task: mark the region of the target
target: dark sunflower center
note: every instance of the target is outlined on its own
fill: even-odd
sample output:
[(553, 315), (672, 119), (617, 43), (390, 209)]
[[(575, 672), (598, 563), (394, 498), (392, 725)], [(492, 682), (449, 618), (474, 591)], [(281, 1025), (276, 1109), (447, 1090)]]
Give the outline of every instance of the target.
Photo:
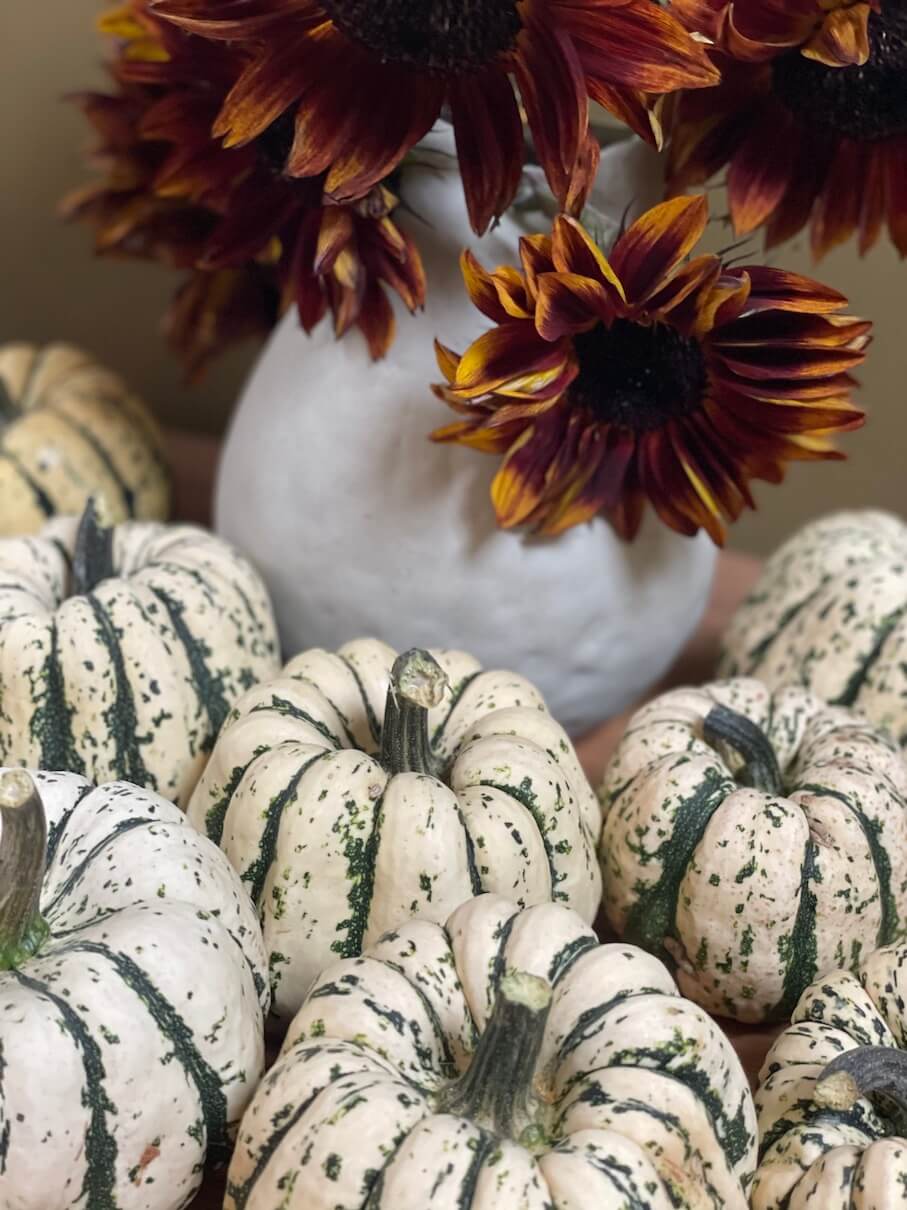
[(643, 326), (627, 320), (616, 320), (609, 330), (602, 325), (573, 338), (580, 371), (570, 388), (570, 401), (589, 410), (600, 421), (639, 432), (662, 427), (669, 419), (689, 414), (701, 404), (707, 385), (706, 365), (699, 343), (662, 324)]
[(864, 66), (833, 68), (803, 57), (798, 50), (785, 53), (774, 60), (772, 66), (774, 92), (803, 124), (856, 140), (870, 141), (883, 139), (907, 132), (907, 7), (902, 0), (886, 0), (879, 14), (873, 12), (869, 19), (870, 58)]
[(406, 65), (434, 74), (457, 74), (484, 66), (513, 46), (522, 24), (518, 9), (521, 0), (321, 0), (328, 14), (340, 30), (384, 61)]

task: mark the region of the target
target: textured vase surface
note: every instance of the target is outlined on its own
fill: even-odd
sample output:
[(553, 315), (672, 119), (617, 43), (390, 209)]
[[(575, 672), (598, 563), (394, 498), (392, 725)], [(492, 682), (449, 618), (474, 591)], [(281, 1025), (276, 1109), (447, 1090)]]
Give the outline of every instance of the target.
[[(574, 735), (627, 706), (665, 671), (697, 625), (708, 597), (716, 552), (704, 534), (692, 540), (672, 533), (649, 512), (635, 544), (623, 543), (601, 518), (552, 540), (497, 529), (488, 493), (499, 459), (464, 448), (430, 443), (427, 434), (453, 416), (431, 393), (428, 385), (440, 378), (433, 352), (433, 337), (460, 352), (490, 324), (468, 301), (457, 262), (462, 247), (471, 247), (486, 267), (518, 262), (518, 240), (528, 227), (508, 216), (480, 240), (469, 228), (448, 133), (433, 135), (430, 163), (408, 169), (402, 193), (408, 212), (399, 219), (416, 238), (425, 262), (429, 295), (424, 311), (413, 317), (395, 300), (398, 336), (386, 360), (372, 363), (358, 331), (337, 344), (327, 323), (306, 337), (293, 310), (282, 319), (248, 381), (231, 427), (221, 465), (216, 502), (216, 528), (253, 557), (271, 589), (286, 656), (313, 645), (333, 649), (356, 637), (374, 634), (397, 648), (436, 646), (468, 650), (487, 665), (517, 670), (540, 686), (552, 711)], [(661, 181), (657, 157), (635, 140), (606, 149), (594, 203), (617, 226), (629, 207), (630, 218), (660, 199)]]

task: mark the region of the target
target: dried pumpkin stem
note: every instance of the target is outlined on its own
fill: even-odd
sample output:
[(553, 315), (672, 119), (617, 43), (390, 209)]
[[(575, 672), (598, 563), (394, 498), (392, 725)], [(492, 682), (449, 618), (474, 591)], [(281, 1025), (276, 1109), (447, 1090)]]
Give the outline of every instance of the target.
[(502, 977), (490, 1018), (474, 1052), (469, 1068), (439, 1096), (438, 1111), (458, 1115), (483, 1124), (500, 1136), (520, 1140), (526, 1145), (532, 1146), (540, 1104), (534, 1090), (536, 1070), (552, 999), (552, 986), (540, 977), (521, 971), (510, 971)]
[(0, 924), (0, 971), (15, 968), (36, 953), (50, 931), (40, 914), (39, 907), (46, 854), (46, 820), (42, 802), (31, 777), (22, 770), (11, 770), (0, 776)]
[(755, 788), (769, 794), (781, 796), (784, 791), (783, 779), (774, 749), (768, 737), (760, 727), (745, 716), (723, 705), (714, 705), (703, 721), (703, 736), (708, 743), (720, 751), (723, 746), (728, 746), (740, 755), (743, 761), (743, 766), (736, 775), (736, 780), (742, 785)]
[(907, 1053), (894, 1047), (880, 1046), (862, 1046), (838, 1056), (827, 1065), (816, 1082), (813, 1098), (820, 1107), (846, 1112), (861, 1098), (872, 1096), (878, 1099), (883, 1113), (895, 1120), (898, 1133), (903, 1133), (907, 1119)]
[(440, 704), (448, 687), (448, 678), (441, 667), (428, 651), (414, 648), (400, 655), (394, 663), (387, 698), (382, 736), (381, 763), (391, 776), (408, 771), (436, 776), (438, 772), (437, 762), (432, 752), (428, 732), (428, 709)]
[(72, 595), (82, 595), (92, 592), (97, 585), (114, 575), (113, 544), (113, 527), (102, 525), (94, 498), (89, 498), (79, 524), (73, 557), (72, 586)]

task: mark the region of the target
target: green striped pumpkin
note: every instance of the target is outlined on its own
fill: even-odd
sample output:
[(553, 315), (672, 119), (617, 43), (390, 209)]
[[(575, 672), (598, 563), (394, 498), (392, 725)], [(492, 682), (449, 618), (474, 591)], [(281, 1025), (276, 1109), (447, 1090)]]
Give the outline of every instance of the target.
[(840, 512), (809, 524), (792, 537), (768, 560), (759, 582), (734, 617), (726, 634), (720, 670), (721, 676), (753, 675), (775, 688), (790, 684), (803, 684), (831, 703), (855, 707), (907, 746), (907, 525), (897, 517), (876, 511)]
[(797, 686), (772, 693), (759, 681), (741, 678), (663, 694), (634, 715), (609, 766), (602, 789), (605, 817), (600, 846), (606, 913), (617, 933), (673, 963), (681, 991), (713, 1012), (752, 1022), (787, 1018), (804, 988), (822, 970), (853, 967), (871, 950), (904, 934), (907, 915), (907, 763), (893, 742), (855, 713), (831, 706)]
[(868, 957), (855, 972), (831, 972), (809, 987), (796, 1007), (791, 1024), (772, 1045), (762, 1068), (756, 1102), (759, 1115), (760, 1165), (753, 1185), (752, 1210), (895, 1210), (907, 1204), (907, 946), (884, 947)]
[(0, 1204), (7, 1210), (180, 1210), (200, 1185), (205, 1156), (227, 1158), (240, 1116), (264, 1069), (264, 1016), (268, 1002), (265, 958), (254, 910), (225, 857), (190, 826), (179, 809), (159, 796), (120, 782), (95, 788), (77, 775), (13, 771), (0, 775)]
[(183, 806), (188, 799), (221, 725), (236, 700), (250, 686), (277, 670), (277, 640), (270, 604), (262, 582), (251, 566), (223, 541), (198, 528), (129, 521), (112, 529), (99, 526), (92, 503), (81, 520), (57, 518), (36, 537), (0, 540), (0, 763), (78, 772), (96, 783), (121, 778), (158, 791)]
[(0, 346), (0, 537), (34, 534), (52, 516), (80, 513), (91, 496), (103, 497), (111, 521), (165, 519), (169, 506), (169, 475), (164, 459), (160, 431), (146, 408), (117, 375), (77, 348), (61, 343), (39, 348), (22, 342)]
[(668, 971), (649, 954), (621, 944), (601, 945), (579, 915), (558, 904), (542, 904), (522, 911), (501, 896), (483, 895), (462, 905), (443, 926), (423, 919), (410, 921), (373, 943), (362, 957), (339, 961), (322, 972), (290, 1027), (280, 1058), (259, 1087), (243, 1119), (228, 1176), (225, 1210), (362, 1210), (744, 1210), (756, 1151), (755, 1116), (747, 1080), (729, 1041), (701, 1009), (680, 997)]
[(337, 957), (355, 956), (389, 928), (418, 913), (440, 922), (460, 903), (484, 889), (507, 894), (522, 905), (556, 900), (573, 906), (590, 922), (600, 901), (600, 877), (594, 852), (601, 811), (568, 737), (546, 710), (537, 689), (511, 672), (482, 671), (477, 661), (461, 652), (410, 652), (396, 660), (393, 650), (377, 640), (357, 640), (335, 653), (313, 648), (292, 659), (277, 679), (258, 685), (240, 701), (224, 727), (188, 808), (191, 820), (223, 847), (258, 905), (270, 958), (275, 1011), (284, 1017), (296, 1011), (318, 970)]

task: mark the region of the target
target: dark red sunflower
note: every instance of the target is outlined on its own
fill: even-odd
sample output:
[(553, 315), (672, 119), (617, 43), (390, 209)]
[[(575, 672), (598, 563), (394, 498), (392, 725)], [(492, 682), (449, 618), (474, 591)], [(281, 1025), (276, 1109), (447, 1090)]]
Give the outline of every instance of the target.
[(754, 478), (780, 482), (786, 461), (840, 458), (831, 441), (836, 433), (859, 427), (864, 417), (851, 401), (851, 370), (863, 360), (871, 324), (841, 313), (847, 302), (840, 294), (808, 278), (767, 267), (726, 268), (714, 254), (687, 259), (708, 221), (705, 198), (678, 198), (651, 209), (618, 238), (608, 258), (575, 219), (558, 217), (551, 236), (530, 236), (521, 240), (521, 270), (506, 266), (487, 273), (467, 251), (461, 264), (473, 303), (496, 324), (460, 356), (437, 344), (438, 361), (446, 380), (435, 392), (466, 418), (433, 433), (434, 440), (460, 443), (504, 458), (492, 484), (492, 501), (502, 527), (525, 526), (552, 535), (604, 512), (626, 539), (636, 536), (647, 498), (666, 525), (689, 536), (704, 528), (717, 544), (724, 542), (725, 524), (754, 504), (747, 484)]
[(338, 205), (324, 199), (321, 179), (295, 180), (285, 176), (280, 168), (289, 142), (281, 144), (281, 124), (274, 125), (261, 140), (242, 148), (225, 149), (209, 132), (223, 98), (239, 72), (230, 50), (189, 36), (152, 16), (144, 0), (130, 0), (102, 18), (102, 28), (119, 39), (118, 55), (111, 68), (119, 86), (115, 95), (84, 94), (77, 98), (100, 137), (93, 159), (104, 172), (103, 179), (68, 198), (63, 212), (89, 221), (95, 228), (99, 253), (153, 259), (191, 271), (165, 321), (172, 342), (194, 373), (225, 344), (269, 330), (284, 307), (295, 301), (303, 327), (309, 332), (330, 310), (338, 337), (355, 325), (363, 331), (373, 357), (384, 356), (394, 337), (394, 314), (385, 288), (394, 289), (412, 311), (423, 304), (425, 284), (419, 251), (392, 219), (397, 199), (383, 182), (354, 204)]
[(861, 253), (873, 246), (885, 224), (901, 256), (907, 254), (907, 5), (901, 0), (674, 0), (673, 8), (690, 28), (715, 40), (714, 58), (722, 73), (722, 83), (709, 93), (707, 105), (693, 92), (675, 97), (668, 175), (671, 193), (698, 186), (726, 166), (730, 212), (736, 232), (745, 234), (765, 224), (767, 245), (776, 245), (810, 224), (813, 253), (819, 256), (858, 232)]
[(325, 191), (337, 201), (354, 200), (390, 174), (447, 107), (452, 119), (471, 223), (479, 233), (514, 199), (524, 155), (523, 124), (512, 80), (516, 83), (541, 164), (558, 202), (580, 204), (589, 162), (588, 100), (596, 100), (651, 140), (656, 138), (650, 95), (714, 84), (718, 77), (703, 48), (666, 9), (648, 0), (419, 0), (219, 0), (158, 0), (153, 9), (196, 35), (225, 42), (248, 59), (221, 109), (213, 130), (231, 147), (248, 145), (289, 113), (294, 127), (285, 170), (294, 177), (326, 174)]

